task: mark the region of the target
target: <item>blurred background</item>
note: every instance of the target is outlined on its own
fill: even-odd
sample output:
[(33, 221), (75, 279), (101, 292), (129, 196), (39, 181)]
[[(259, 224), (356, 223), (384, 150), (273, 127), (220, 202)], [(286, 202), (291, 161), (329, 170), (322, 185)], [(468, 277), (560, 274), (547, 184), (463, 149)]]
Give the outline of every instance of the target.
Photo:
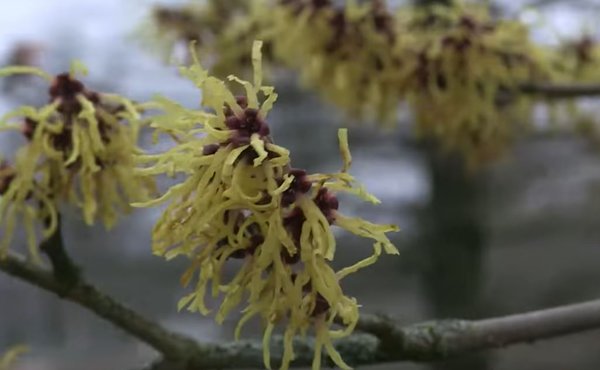
[[(600, 297), (600, 150), (585, 138), (573, 135), (537, 135), (521, 140), (505, 158), (469, 175), (458, 159), (435, 156), (430, 148), (415, 141), (406, 125), (399, 131), (383, 132), (370, 126), (349, 127), (354, 173), (383, 203), (378, 207), (343, 198), (342, 211), (378, 222), (397, 223), (403, 230), (392, 237), (401, 250), (401, 256), (382, 258), (378, 265), (344, 281), (346, 291), (360, 300), (364, 312), (391, 314), (404, 324), (445, 317), (477, 318), (515, 313)], [(155, 2), (143, 0), (3, 0), (0, 15), (0, 64), (30, 63), (55, 73), (67, 70), (72, 59), (81, 59), (91, 72), (84, 82), (94, 90), (113, 92), (141, 101), (160, 93), (191, 107), (199, 103), (200, 93), (157, 56), (141, 48), (134, 32)], [(203, 316), (177, 312), (176, 303), (185, 291), (177, 281), (186, 261), (178, 260), (168, 263), (150, 253), (150, 230), (160, 210), (138, 210), (109, 233), (101, 227), (88, 228), (77, 215), (65, 213), (63, 230), (70, 253), (83, 267), (87, 278), (122, 301), (167, 326), (204, 341), (231, 341), (235, 317), (220, 326)], [(32, 348), (16, 368), (21, 370), (140, 369), (157, 355), (149, 348), (81, 308), (0, 273), (0, 351), (20, 342)], [(278, 143), (291, 149), (295, 165), (315, 172), (338, 169), (337, 127), (348, 126), (342, 115), (311, 92), (300, 88), (293, 74), (281, 76), (276, 83), (280, 98), (269, 121)], [(596, 331), (528, 345), (519, 345), (433, 365), (400, 364), (373, 366), (378, 369), (495, 369), (600, 369), (600, 333)], [(550, 43), (585, 31), (598, 36), (597, 18), (600, 14), (600, 0), (579, 1), (533, 0), (495, 0), (499, 11), (512, 14), (532, 3), (540, 13), (523, 12), (523, 20), (537, 23), (534, 35), (539, 42)], [(21, 104), (45, 104), (45, 84), (36, 78), (16, 77), (1, 81), (0, 114)], [(370, 243), (342, 234), (336, 264), (346, 265), (370, 252)], [(18, 135), (0, 134), (0, 152), (6, 157), (24, 142)], [(258, 336), (258, 324), (246, 331), (246, 337)], [(150, 138), (144, 137), (144, 146), (149, 146)]]

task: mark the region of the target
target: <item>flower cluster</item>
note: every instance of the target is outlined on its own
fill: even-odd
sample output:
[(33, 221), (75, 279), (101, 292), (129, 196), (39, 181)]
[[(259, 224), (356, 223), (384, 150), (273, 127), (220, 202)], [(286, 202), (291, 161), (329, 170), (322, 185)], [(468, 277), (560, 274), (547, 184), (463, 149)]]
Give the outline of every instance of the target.
[(209, 64), (212, 74), (223, 78), (233, 71), (246, 71), (252, 68), (249, 56), (245, 51), (249, 49), (260, 27), (259, 18), (249, 16), (258, 3), (253, 1), (239, 0), (209, 0), (203, 3), (195, 2), (179, 7), (154, 6), (149, 20), (140, 30), (142, 37), (153, 42), (148, 46), (155, 49), (158, 43), (160, 51), (166, 56), (174, 56), (179, 46), (183, 46), (185, 50), (193, 42), (196, 53), (203, 56), (204, 62)]
[(577, 39), (565, 42), (554, 56), (556, 66), (555, 67), (561, 74), (562, 78), (567, 81), (579, 81), (583, 82), (596, 81), (600, 81), (600, 68), (597, 67), (600, 63), (600, 43), (592, 36), (586, 34)]
[(406, 33), (403, 43), (398, 46), (398, 55), (404, 55), (407, 98), (415, 115), (418, 133), (434, 138), (447, 148), (461, 151), (472, 165), (497, 156), (516, 133), (523, 128), (523, 122), (530, 110), (529, 100), (518, 96), (517, 90), (521, 82), (551, 77), (551, 73), (540, 50), (530, 42), (527, 28), (515, 21), (493, 19), (485, 7), (457, 5), (453, 7), (435, 6), (414, 10), (398, 16)]
[[(213, 297), (224, 296), (215, 316), (219, 323), (244, 301), (243, 314), (235, 331), (238, 338), (243, 325), (254, 316), (259, 316), (265, 324), (264, 339), (264, 365), (270, 368), (269, 341), (277, 325), (285, 326), (282, 369), (287, 369), (294, 357), (292, 341), (295, 335), (315, 329), (316, 349), (313, 368), (320, 368), (322, 347), (340, 368), (349, 369), (332, 345), (332, 339), (350, 335), (358, 319), (358, 305), (355, 299), (344, 295), (339, 281), (347, 275), (375, 262), (383, 252), (396, 255), (397, 251), (385, 234), (398, 229), (392, 225), (376, 225), (361, 219), (345, 216), (339, 211), (338, 192), (352, 193), (374, 203), (379, 202), (358, 185), (348, 171), (351, 160), (345, 130), (341, 130), (339, 136), (344, 165), (340, 173), (310, 175), (304, 170), (292, 168), (288, 151), (272, 142), (267, 116), (277, 97), (272, 87), (263, 86), (261, 65), (260, 42), (255, 42), (252, 55), (254, 70), (253, 83), (230, 76), (228, 80), (244, 88), (246, 95), (235, 97), (225, 82), (209, 75), (193, 56), (193, 65), (180, 71), (202, 90), (203, 106), (209, 110), (188, 110), (164, 98), (157, 99), (165, 113), (157, 116), (152, 125), (156, 130), (176, 139), (177, 145), (163, 153), (139, 156), (141, 174), (186, 174), (185, 180), (171, 187), (161, 198), (138, 205), (149, 206), (168, 201), (168, 206), (153, 229), (153, 252), (169, 259), (182, 254), (191, 260), (191, 265), (180, 280), (186, 286), (195, 281), (194, 290), (180, 301), (179, 307), (207, 315), (211, 311), (205, 303), (205, 297), (209, 292)], [(373, 255), (337, 272), (329, 265), (337, 248), (332, 229), (334, 225), (375, 241)], [(233, 259), (239, 259), (243, 262), (232, 279), (225, 282), (223, 275), (224, 264)], [(345, 328), (337, 330), (330, 329), (336, 319), (344, 323)]]
[(183, 42), (195, 41), (197, 52), (205, 58), (213, 74), (221, 77), (231, 70), (243, 75), (250, 66), (247, 56), (239, 52), (255, 38), (264, 39), (267, 59), (298, 69), (305, 84), (319, 89), (325, 98), (342, 107), (350, 114), (356, 117), (372, 116), (388, 123), (392, 121), (399, 99), (397, 74), (393, 73), (398, 61), (388, 54), (396, 39), (393, 17), (387, 13), (382, 1), (359, 4), (350, 0), (345, 8), (338, 7), (330, 0), (252, 0), (240, 3), (234, 0), (225, 5), (211, 0), (203, 5), (196, 4), (179, 8), (155, 8), (153, 28), (156, 34), (154, 41), (169, 39), (168, 45), (173, 45), (176, 40)]
[[(347, 0), (343, 7), (331, 0), (251, 0), (235, 21), (224, 21), (215, 31), (210, 56), (226, 62), (247, 42), (250, 35), (256, 35), (265, 40), (269, 48), (269, 57), (275, 62), (299, 71), (304, 84), (317, 89), (324, 97), (339, 106), (353, 118), (373, 118), (389, 126), (397, 117), (399, 103), (406, 101), (415, 115), (418, 134), (436, 139), (444, 148), (461, 152), (473, 164), (496, 157), (515, 135), (527, 127), (523, 122), (528, 120), (531, 106), (529, 100), (518, 96), (519, 83), (553, 79), (555, 72), (546, 51), (530, 42), (527, 27), (516, 21), (495, 19), (490, 15), (487, 7), (455, 2), (451, 5), (436, 5), (425, 7), (406, 6), (394, 11), (387, 9), (383, 1), (360, 2)], [(243, 19), (253, 27), (243, 29), (235, 26)], [(236, 39), (237, 43), (219, 44), (221, 38)], [(249, 64), (236, 64), (238, 71)]]
[(474, 165), (498, 155), (517, 131), (523, 128), (521, 123), (529, 110), (528, 100), (514, 98), (514, 92), (520, 82), (532, 81), (550, 74), (544, 63), (541, 53), (529, 40), (526, 28), (517, 22), (493, 20), (485, 7), (454, 5), (400, 8), (395, 14), (387, 10), (382, 2), (376, 1), (359, 5), (349, 0), (344, 8), (338, 8), (330, 1), (287, 0), (282, 2), (286, 8), (273, 21), (273, 45), (275, 56), (289, 65), (301, 70), (308, 84), (316, 87), (354, 116), (374, 115), (383, 122), (394, 118), (399, 101), (407, 100), (415, 116), (417, 132), (420, 136), (433, 137), (448, 149), (460, 151)]
[[(556, 81), (567, 84), (574, 81), (584, 84), (600, 83), (600, 44), (597, 39), (590, 35), (585, 34), (578, 38), (564, 42), (558, 50), (552, 55), (553, 67), (557, 72)], [(546, 107), (549, 114), (550, 128), (556, 131), (565, 129), (570, 132), (575, 130), (596, 144), (600, 143), (600, 136), (598, 116), (598, 110), (594, 105), (590, 105), (575, 98), (548, 99)]]
[(35, 259), (38, 255), (36, 231), (38, 223), (43, 225), (43, 238), (47, 238), (56, 230), (58, 209), (62, 203), (70, 203), (81, 209), (85, 222), (91, 224), (97, 219), (101, 219), (107, 227), (111, 227), (115, 222), (119, 212), (130, 210), (130, 201), (148, 199), (153, 189), (153, 179), (133, 173), (133, 156), (135, 152), (140, 120), (138, 109), (131, 101), (115, 95), (98, 93), (88, 89), (74, 76), (77, 70), (85, 70), (75, 63), (70, 73), (63, 73), (53, 77), (40, 70), (28, 67), (8, 67), (0, 71), (1, 76), (19, 73), (32, 73), (44, 77), (50, 82), (48, 104), (40, 108), (25, 106), (10, 112), (2, 118), (0, 129), (19, 131), (24, 137), (27, 143), (16, 152), (13, 166), (7, 162), (0, 163), (0, 225), (4, 226), (4, 233), (0, 251), (6, 252), (19, 218), (22, 217), (27, 233), (30, 253)]
[(274, 58), (289, 67), (299, 70), (303, 81), (306, 85), (316, 88), (324, 98), (341, 107), (352, 117), (374, 117), (380, 121), (389, 124), (396, 118), (397, 107), (401, 98), (402, 76), (398, 73), (401, 60), (390, 52), (398, 42), (396, 23), (392, 15), (388, 13), (382, 1), (360, 2), (348, 1), (345, 7), (336, 6), (332, 0), (281, 0), (274, 8), (265, 34), (273, 49)]

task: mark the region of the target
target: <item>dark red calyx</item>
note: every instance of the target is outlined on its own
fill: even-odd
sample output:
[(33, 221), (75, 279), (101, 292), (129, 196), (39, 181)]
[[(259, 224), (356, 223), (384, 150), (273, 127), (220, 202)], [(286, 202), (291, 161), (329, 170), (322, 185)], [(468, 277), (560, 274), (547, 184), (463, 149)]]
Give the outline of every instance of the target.
[[(297, 169), (293, 168), (287, 173), (294, 176), (294, 178), (289, 187), (282, 195), (281, 203), (284, 208), (294, 203), (299, 195), (307, 193), (312, 187), (312, 182), (308, 178), (306, 171), (301, 169)], [(279, 180), (280, 184), (284, 181), (283, 180)]]
[(249, 144), (253, 134), (257, 134), (262, 138), (267, 136), (270, 134), (270, 130), (265, 120), (258, 115), (258, 110), (251, 108), (247, 108), (239, 115), (231, 115), (227, 117), (225, 123), (228, 129), (237, 131), (232, 136), (230, 142), (234, 144), (236, 147)]
[(348, 24), (344, 12), (341, 10), (337, 10), (330, 19), (329, 23), (333, 31), (331, 39), (326, 46), (326, 52), (332, 53), (339, 49), (344, 43), (343, 42), (344, 35), (346, 34), (348, 28)]
[(316, 196), (314, 202), (325, 216), (329, 223), (332, 224), (335, 220), (335, 212), (339, 207), (339, 202), (336, 196), (327, 189), (328, 188), (322, 187), (319, 191)]
[[(243, 96), (238, 96), (234, 99), (236, 99), (236, 103), (243, 109), (247, 108), (248, 104), (247, 97)], [(224, 105), (223, 111), (226, 117), (229, 117), (234, 115), (234, 113), (230, 106), (227, 104)]]
[(257, 248), (263, 244), (264, 242), (264, 237), (261, 235), (252, 235), (250, 238), (250, 243), (246, 249), (247, 253), (247, 254), (252, 255), (256, 252)]
[(154, 10), (154, 15), (155, 19), (161, 23), (166, 24), (179, 24), (183, 23), (188, 24), (191, 22), (194, 22), (194, 17), (183, 9), (172, 9), (164, 7), (156, 7)]
[(588, 35), (583, 37), (573, 45), (578, 59), (583, 62), (589, 62), (593, 59), (592, 56), (592, 50), (595, 45), (595, 41)]
[[(99, 93), (87, 90), (82, 82), (74, 78), (68, 73), (62, 73), (55, 77), (48, 91), (50, 98), (50, 102), (53, 102), (60, 98), (60, 104), (57, 108), (57, 111), (65, 115), (65, 119), (69, 124), (72, 119), (72, 117), (77, 114), (83, 109), (76, 96), (82, 96), (95, 105), (101, 104), (101, 99)], [(117, 113), (123, 110), (123, 107), (110, 109), (109, 107), (104, 107), (109, 113)]]
[(64, 127), (62, 132), (52, 136), (52, 145), (56, 150), (66, 152), (71, 150), (73, 144), (72, 141), (72, 128), (68, 126)]
[(73, 78), (67, 73), (63, 73), (56, 76), (53, 81), (49, 89), (49, 95), (53, 100), (57, 98), (70, 99), (74, 99), (76, 95), (84, 92), (85, 88), (83, 84), (79, 81)]
[(215, 154), (218, 150), (220, 146), (219, 144), (207, 144), (209, 145), (205, 145), (202, 150), (202, 154), (206, 156)]
[(312, 0), (312, 4), (311, 4), (314, 8), (318, 9), (331, 6), (331, 0)]
[(283, 218), (283, 224), (286, 229), (290, 234), (292, 238), (295, 242), (297, 246), (299, 246), (303, 223), (305, 222), (306, 218), (303, 212), (299, 207), (295, 207), (290, 213)]
[(299, 262), (300, 262), (301, 256), (300, 251), (298, 250), (293, 254), (294, 255), (290, 254), (288, 250), (284, 248), (281, 252), (280, 254), (281, 258), (284, 263), (289, 265), (293, 265)]
[[(228, 258), (237, 259), (242, 259), (248, 256), (253, 256), (256, 251), (258, 247), (264, 243), (264, 237), (261, 235), (252, 235), (249, 239), (249, 244), (245, 248), (239, 249), (233, 252)], [(228, 244), (226, 242), (224, 245)]]
[(459, 25), (462, 27), (466, 28), (467, 30), (472, 31), (476, 29), (478, 24), (477, 23), (475, 19), (469, 16), (462, 16), (459, 21)]
[(311, 316), (315, 317), (325, 313), (329, 310), (330, 306), (326, 299), (319, 293), (318, 292), (316, 298), (315, 302), (315, 306), (311, 314)]
[(331, 0), (311, 0), (306, 2), (301, 0), (280, 0), (280, 4), (285, 6), (289, 6), (293, 11), (296, 16), (304, 10), (309, 9), (313, 13), (324, 8), (331, 7), (333, 5)]
[(32, 139), (35, 132), (35, 130), (38, 124), (38, 122), (29, 118), (25, 118), (25, 119), (22, 124), (21, 128), (21, 132), (28, 140)]

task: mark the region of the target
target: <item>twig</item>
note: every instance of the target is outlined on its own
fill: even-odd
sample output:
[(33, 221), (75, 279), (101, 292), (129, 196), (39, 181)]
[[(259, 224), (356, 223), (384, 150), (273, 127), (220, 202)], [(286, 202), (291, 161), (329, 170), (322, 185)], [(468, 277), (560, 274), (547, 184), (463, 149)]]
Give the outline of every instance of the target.
[[(588, 302), (496, 318), (472, 321), (460, 320), (449, 320), (435, 321), (402, 327), (391, 319), (378, 316), (363, 315), (357, 329), (367, 334), (354, 335), (335, 344), (348, 362), (355, 365), (407, 360), (414, 361), (434, 361), (478, 350), (498, 348), (513, 344), (530, 342), (600, 328), (600, 299)], [(173, 333), (126, 307), (82, 280), (65, 292), (63, 284), (51, 273), (39, 267), (32, 265), (14, 254), (10, 254), (7, 258), (0, 261), (0, 269), (13, 276), (31, 283), (41, 288), (58, 294), (63, 298), (77, 303), (157, 349), (167, 359), (152, 366), (155, 370), (163, 368), (192, 370), (204, 368), (262, 368), (262, 350), (259, 342), (247, 341), (223, 344), (201, 344), (179, 334)], [(312, 341), (308, 340), (297, 340), (295, 365), (308, 365), (312, 358)], [(273, 345), (273, 364), (279, 362), (281, 339), (275, 339)]]
[(40, 250), (47, 255), (51, 263), (54, 276), (60, 282), (64, 285), (66, 289), (77, 284), (81, 278), (81, 271), (73, 262), (67, 253), (64, 246), (61, 229), (61, 219), (60, 214), (57, 217), (57, 224), (55, 232), (47, 239), (40, 244)]
[(389, 356), (387, 360), (396, 361), (406, 360), (419, 361), (428, 361), (447, 358), (479, 350), (499, 348), (514, 344), (532, 342), (600, 328), (600, 299), (586, 302), (507, 316), (473, 321), (463, 320), (441, 320), (412, 325), (403, 328), (387, 317), (363, 316), (358, 327), (359, 330), (373, 334), (381, 340), (381, 350)]
[(552, 6), (563, 3), (564, 4), (575, 5), (579, 9), (583, 8), (597, 11), (600, 10), (600, 5), (594, 1), (590, 0), (581, 0), (577, 1), (571, 0), (535, 0), (526, 5), (521, 8), (524, 9), (535, 9), (550, 6)]
[[(200, 350), (187, 363), (175, 362), (168, 360), (159, 360), (144, 370), (185, 370), (218, 369), (263, 368), (262, 345), (259, 341), (244, 340), (240, 341), (220, 344), (207, 344), (201, 345)], [(347, 363), (354, 365), (363, 365), (380, 363), (386, 361), (386, 355), (380, 350), (378, 338), (369, 334), (355, 334), (336, 342), (335, 346)], [(314, 354), (314, 341), (310, 339), (298, 339), (294, 340), (294, 347), (295, 359), (292, 366), (311, 366)], [(274, 368), (278, 368), (281, 361), (281, 355), (283, 351), (283, 340), (281, 336), (274, 336), (271, 343), (271, 363)], [(325, 369), (334, 366), (328, 358), (323, 354), (322, 365)]]
[(8, 274), (37, 286), (45, 290), (55, 293), (62, 298), (79, 304), (144, 342), (148, 344), (165, 356), (171, 358), (185, 357), (189, 348), (195, 346), (195, 342), (191, 339), (178, 334), (171, 333), (159, 325), (127, 307), (83, 280), (79, 279), (73, 284), (63, 282), (54, 274), (42, 268), (27, 262), (20, 256), (11, 253), (4, 259), (0, 259), (0, 269)]
[[(0, 259), (0, 269), (10, 275), (57, 294), (62, 298), (79, 304), (153, 347), (168, 359), (166, 361), (172, 369), (214, 368), (262, 367), (262, 350), (260, 344), (250, 341), (242, 341), (226, 344), (200, 344), (189, 338), (169, 331), (118, 302), (114, 299), (83, 280), (66, 290), (63, 284), (51, 273), (26, 261), (15, 253), (10, 253), (5, 260)], [(380, 362), (378, 348), (379, 340), (370, 334), (352, 336), (336, 345), (348, 361), (359, 364)], [(312, 360), (313, 347), (311, 340), (298, 340), (296, 345), (297, 365), (308, 365)], [(273, 342), (274, 355), (273, 362), (278, 362), (278, 349), (283, 348), (281, 339), (275, 338)]]
[(524, 83), (519, 86), (519, 91), (528, 94), (535, 94), (550, 98), (570, 98), (600, 96), (600, 84), (561, 84), (539, 83)]

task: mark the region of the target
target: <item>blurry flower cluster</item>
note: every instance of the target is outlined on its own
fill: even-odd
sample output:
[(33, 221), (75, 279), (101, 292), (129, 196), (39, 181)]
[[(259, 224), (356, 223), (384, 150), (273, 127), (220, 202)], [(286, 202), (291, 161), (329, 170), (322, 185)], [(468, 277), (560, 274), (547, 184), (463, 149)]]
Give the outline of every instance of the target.
[(281, 0), (270, 15), (271, 21), (264, 32), (266, 40), (271, 42), (275, 60), (300, 71), (302, 80), (306, 85), (316, 88), (324, 98), (343, 108), (352, 117), (374, 117), (381, 122), (389, 124), (395, 119), (402, 92), (401, 59), (391, 52), (399, 41), (395, 19), (386, 9), (383, 1), (358, 2), (349, 0), (344, 7), (336, 6), (332, 0)]
[[(598, 40), (589, 34), (585, 34), (578, 38), (566, 41), (552, 54), (553, 68), (557, 71), (555, 79), (560, 83), (567, 84), (573, 82), (578, 82), (582, 84), (595, 84), (600, 83), (600, 44)], [(600, 122), (597, 118), (599, 113), (596, 106), (577, 98), (577, 97), (556, 100), (548, 99), (548, 110), (553, 130), (566, 130), (571, 131), (575, 129), (596, 143), (600, 145), (600, 133), (599, 128)]]
[[(253, 0), (245, 3), (234, 22), (225, 16), (219, 26), (211, 28), (213, 37), (202, 39), (201, 51), (211, 50), (200, 54), (210, 60), (215, 59), (243, 71), (250, 63), (229, 64), (231, 53), (239, 53), (240, 46), (247, 43), (250, 36), (260, 37), (268, 44), (269, 57), (273, 62), (298, 70), (305, 84), (318, 90), (324, 97), (339, 106), (353, 118), (372, 118), (388, 126), (396, 120), (400, 102), (408, 102), (415, 117), (418, 134), (436, 139), (444, 148), (461, 152), (473, 165), (497, 156), (511, 139), (527, 126), (531, 101), (517, 94), (520, 83), (554, 79), (555, 74), (548, 53), (531, 42), (527, 27), (517, 21), (494, 19), (486, 6), (456, 2), (451, 5), (435, 5), (426, 7), (406, 6), (393, 11), (381, 0), (365, 2), (346, 0), (345, 5), (329, 0)], [(200, 32), (210, 27), (206, 21), (190, 21), (187, 26)], [(226, 44), (219, 42), (223, 37), (238, 42)], [(243, 29), (235, 26), (244, 22), (253, 26)], [(235, 13), (235, 4), (230, 4), (229, 13)], [(209, 13), (211, 2), (202, 9)]]
[(129, 211), (131, 201), (148, 199), (154, 186), (153, 179), (135, 174), (133, 156), (137, 150), (136, 145), (141, 115), (132, 101), (115, 95), (98, 93), (88, 89), (75, 76), (77, 71), (85, 71), (83, 67), (75, 63), (70, 72), (53, 77), (40, 70), (30, 67), (8, 67), (0, 70), (0, 75), (31, 73), (42, 77), (49, 81), (49, 103), (41, 107), (24, 106), (6, 114), (0, 121), (0, 131), (12, 130), (20, 132), (27, 142), (16, 153), (12, 163), (5, 161), (0, 162), (0, 224), (3, 234), (0, 252), (6, 253), (16, 227), (21, 221), (26, 230), (30, 255), (37, 260), (37, 229), (41, 227), (44, 240), (57, 230), (58, 211), (61, 204), (68, 203), (80, 209), (86, 223), (91, 224), (100, 219), (108, 228), (114, 224), (119, 212)]
[(251, 69), (251, 62), (247, 52), (251, 47), (257, 33), (261, 28), (258, 18), (248, 15), (258, 13), (256, 9), (259, 3), (255, 1), (239, 0), (209, 0), (205, 2), (192, 2), (180, 7), (170, 7), (158, 5), (153, 8), (150, 16), (139, 30), (143, 40), (147, 41), (149, 49), (159, 50), (162, 55), (168, 58), (177, 56), (177, 51), (183, 51), (189, 63), (188, 46), (192, 43), (197, 54), (201, 56), (203, 61), (215, 76), (225, 77), (233, 71), (246, 71)]
[(552, 74), (543, 52), (530, 41), (527, 28), (516, 21), (492, 19), (486, 7), (472, 5), (434, 6), (399, 13), (405, 35), (397, 53), (405, 56), (407, 97), (416, 118), (417, 132), (422, 135), (433, 137), (446, 147), (461, 151), (470, 163), (475, 165), (499, 155), (511, 139), (524, 128), (530, 108), (530, 101), (518, 94), (519, 83), (551, 78)]
[(576, 39), (567, 41), (559, 48), (555, 56), (556, 67), (562, 74), (563, 79), (567, 81), (579, 81), (583, 82), (600, 81), (600, 42), (590, 35), (585, 34)]
[(16, 346), (11, 348), (5, 353), (0, 356), (0, 370), (8, 370), (12, 369), (14, 364), (19, 357), (25, 353), (28, 352), (28, 348), (24, 346)]
[(428, 7), (405, 7), (392, 14), (380, 0), (358, 4), (350, 0), (341, 9), (329, 1), (281, 0), (280, 13), (273, 17), (271, 35), (275, 57), (302, 72), (304, 80), (355, 117), (374, 117), (385, 123), (395, 119), (399, 103), (407, 100), (415, 117), (417, 133), (422, 136), (434, 138), (445, 148), (460, 151), (473, 166), (497, 156), (520, 127), (529, 109), (526, 99), (516, 99), (514, 93), (519, 83), (551, 76), (541, 53), (529, 40), (528, 30), (518, 22), (491, 19), (487, 7), (472, 5), (436, 5)]
[[(146, 207), (168, 201), (167, 207), (153, 229), (153, 252), (169, 259), (181, 255), (188, 257), (192, 264), (180, 279), (184, 285), (195, 284), (192, 292), (180, 301), (179, 307), (209, 315), (211, 311), (205, 303), (205, 295), (223, 298), (215, 314), (217, 322), (221, 323), (238, 305), (245, 304), (235, 333), (238, 338), (243, 325), (254, 316), (259, 316), (264, 323), (264, 363), (270, 369), (269, 345), (271, 336), (277, 327), (284, 327), (284, 349), (282, 369), (287, 369), (294, 358), (293, 337), (314, 329), (316, 341), (313, 369), (319, 369), (323, 347), (338, 367), (349, 369), (333, 346), (332, 340), (351, 334), (359, 316), (359, 307), (355, 299), (344, 294), (339, 281), (347, 275), (375, 262), (382, 253), (398, 254), (385, 233), (398, 230), (394, 225), (377, 225), (361, 219), (346, 216), (339, 211), (338, 192), (348, 192), (374, 203), (379, 202), (363, 189), (348, 172), (351, 160), (345, 129), (339, 132), (340, 149), (344, 162), (341, 172), (328, 174), (309, 174), (303, 170), (291, 167), (289, 152), (271, 139), (267, 117), (277, 97), (273, 88), (263, 85), (260, 42), (255, 42), (252, 55), (254, 77), (252, 83), (230, 75), (227, 83), (210, 75), (199, 63), (193, 51), (191, 67), (181, 69), (181, 73), (202, 89), (202, 104), (207, 110), (189, 110), (163, 97), (156, 100), (164, 113), (154, 119), (152, 127), (175, 140), (176, 145), (163, 153), (141, 155), (139, 173), (144, 175), (185, 174), (184, 180), (168, 189), (162, 197), (137, 205)], [(337, 272), (330, 265), (336, 250), (336, 240), (331, 229), (335, 225), (357, 235), (372, 239), (374, 251), (371, 256)], [(235, 259), (242, 260), (233, 278), (225, 280), (224, 269), (227, 262)], [(246, 93), (236, 97), (231, 91), (231, 84), (241, 86)], [(344, 323), (344, 328), (335, 330), (331, 328), (336, 319)]]

